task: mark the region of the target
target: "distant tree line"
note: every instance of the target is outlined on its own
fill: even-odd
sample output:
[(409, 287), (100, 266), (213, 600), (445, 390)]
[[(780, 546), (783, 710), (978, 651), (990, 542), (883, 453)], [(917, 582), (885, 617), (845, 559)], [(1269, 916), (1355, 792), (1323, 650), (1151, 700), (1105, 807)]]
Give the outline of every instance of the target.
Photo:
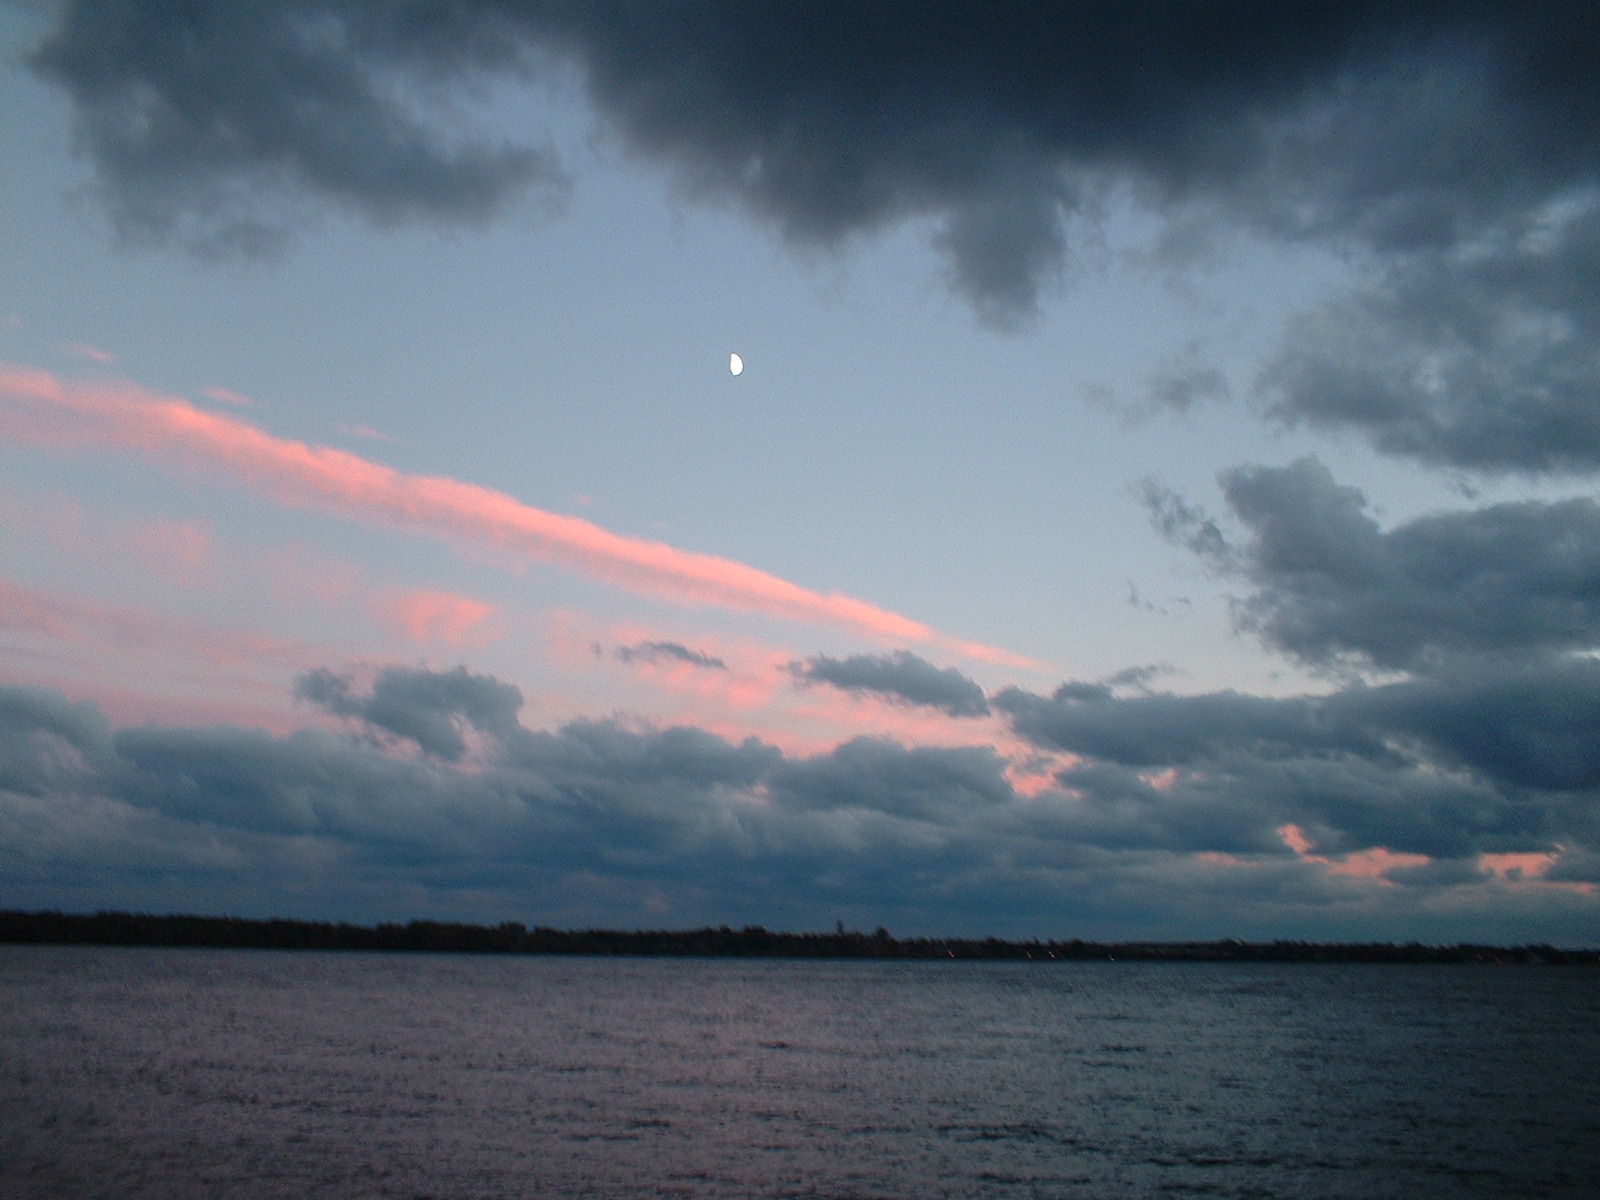
[(1338, 962), (1560, 964), (1600, 965), (1600, 950), (1564, 950), (1545, 945), (1508, 947), (1465, 944), (1450, 946), (1382, 943), (1244, 942), (1237, 941), (1104, 943), (1100, 942), (941, 938), (894, 938), (882, 927), (869, 934), (839, 928), (833, 933), (784, 933), (756, 926), (707, 928), (681, 931), (559, 930), (507, 922), (492, 926), (426, 921), (371, 926), (309, 921), (110, 912), (75, 914), (0, 910), (0, 942), (188, 947), (569, 955), (936, 960)]

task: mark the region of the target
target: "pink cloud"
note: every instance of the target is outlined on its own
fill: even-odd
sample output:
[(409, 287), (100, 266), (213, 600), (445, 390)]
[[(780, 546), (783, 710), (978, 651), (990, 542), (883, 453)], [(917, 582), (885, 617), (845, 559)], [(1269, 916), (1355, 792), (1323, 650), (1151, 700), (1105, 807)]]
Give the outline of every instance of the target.
[(293, 674), (329, 659), (331, 650), (246, 631), (219, 627), (0, 580), (0, 628), (9, 634), (0, 650), (6, 681), (55, 688), (71, 696), (94, 698), (114, 717), (141, 723), (178, 714), (191, 721), (244, 720), (285, 732), (297, 725), (290, 687)]
[(66, 353), (102, 364), (111, 364), (117, 361), (116, 356), (112, 353), (85, 343), (71, 343), (61, 347)]
[(203, 395), (208, 399), (235, 407), (252, 407), (255, 403), (249, 397), (234, 391), (218, 386), (204, 388)]
[(1564, 889), (1586, 895), (1595, 895), (1600, 889), (1591, 883), (1567, 881), (1549, 881), (1545, 877), (1561, 855), (1563, 847), (1549, 852), (1525, 852), (1485, 853), (1479, 855), (1479, 864), (1484, 870), (1509, 883), (1526, 885), (1531, 884)]
[(350, 435), (370, 440), (385, 442), (394, 442), (395, 438), (391, 435), (364, 424), (340, 424), (340, 430)]
[(139, 552), (142, 567), (154, 573), (171, 585), (191, 590), (200, 590), (210, 587), (214, 578), (214, 553), (209, 532), (203, 523), (193, 520), (155, 519), (141, 524), (129, 534), (129, 544)]
[(1534, 879), (1543, 877), (1559, 856), (1558, 852), (1517, 852), (1513, 853), (1486, 853), (1479, 856), (1480, 866), (1503, 879)]
[(438, 590), (406, 590), (386, 593), (376, 600), (376, 613), (383, 623), (414, 641), (442, 643), (458, 649), (464, 646), (479, 647), (486, 644), (493, 632), (485, 623), (497, 611), (494, 606), (454, 593)]
[(535, 561), (553, 564), (646, 596), (690, 606), (709, 605), (856, 631), (880, 640), (939, 644), (991, 662), (1017, 658), (997, 649), (950, 639), (920, 622), (845, 595), (814, 591), (741, 563), (648, 540), (615, 534), (580, 518), (539, 510), (503, 493), (442, 477), (412, 475), (337, 449), (278, 438), (233, 417), (199, 409), (183, 399), (156, 394), (127, 383), (63, 382), (46, 372), (0, 363), (0, 435), (15, 441), (68, 448), (89, 447), (133, 451), (165, 464), (220, 472), (284, 504), (308, 507), (460, 543), (514, 553)]
[(1394, 852), (1382, 847), (1376, 847), (1335, 857), (1311, 853), (1313, 844), (1296, 824), (1285, 824), (1276, 831), (1285, 844), (1304, 861), (1324, 865), (1329, 874), (1361, 878), (1387, 884), (1391, 882), (1386, 878), (1389, 872), (1399, 869), (1424, 866), (1433, 861), (1426, 855)]
[(332, 607), (347, 601), (361, 583), (361, 570), (357, 565), (344, 559), (294, 543), (271, 550), (262, 559), (274, 599), (284, 606), (299, 607), (309, 598), (324, 607)]

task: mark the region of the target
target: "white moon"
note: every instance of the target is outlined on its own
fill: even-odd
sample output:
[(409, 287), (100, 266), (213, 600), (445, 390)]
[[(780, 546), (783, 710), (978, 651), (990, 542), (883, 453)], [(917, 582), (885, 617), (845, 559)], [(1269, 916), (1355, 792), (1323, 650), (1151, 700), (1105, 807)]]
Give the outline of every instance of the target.
[(736, 353), (731, 353), (729, 360), (729, 370), (732, 375), (737, 376), (741, 374), (744, 368), (744, 363), (742, 357)]

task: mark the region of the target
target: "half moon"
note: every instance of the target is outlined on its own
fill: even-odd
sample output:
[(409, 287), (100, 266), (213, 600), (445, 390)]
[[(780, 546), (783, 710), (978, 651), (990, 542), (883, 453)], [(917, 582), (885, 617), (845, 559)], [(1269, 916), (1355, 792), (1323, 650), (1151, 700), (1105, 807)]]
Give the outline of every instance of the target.
[(744, 363), (742, 357), (737, 353), (731, 353), (729, 359), (729, 370), (732, 375), (737, 376), (741, 374), (744, 369)]

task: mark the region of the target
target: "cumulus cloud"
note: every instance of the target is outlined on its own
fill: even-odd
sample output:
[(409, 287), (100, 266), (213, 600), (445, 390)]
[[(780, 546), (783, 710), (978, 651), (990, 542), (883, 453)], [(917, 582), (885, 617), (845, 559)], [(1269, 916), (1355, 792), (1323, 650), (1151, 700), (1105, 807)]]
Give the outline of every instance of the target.
[(625, 663), (640, 662), (648, 663), (677, 662), (696, 667), (718, 670), (728, 670), (726, 662), (721, 658), (688, 648), (680, 643), (668, 641), (645, 641), (632, 646), (619, 647), (615, 652), (617, 659)]
[(981, 687), (954, 668), (941, 669), (908, 651), (901, 650), (885, 656), (859, 655), (839, 659), (821, 655), (790, 665), (791, 674), (802, 684), (826, 684), (854, 694), (870, 693), (895, 703), (931, 707), (955, 717), (974, 717), (987, 715), (989, 707)]
[(1506, 503), (1418, 517), (1384, 531), (1359, 489), (1339, 484), (1321, 461), (1305, 457), (1283, 468), (1251, 466), (1222, 473), (1223, 496), (1249, 536), (1231, 542), (1215, 520), (1174, 494), (1149, 484), (1145, 495), (1157, 530), (1222, 571), (1244, 578), (1254, 589), (1238, 604), (1241, 625), (1259, 632), (1268, 645), (1315, 664), (1353, 659), (1388, 668), (1421, 670), (1456, 655), (1546, 654), (1588, 650), (1600, 646), (1600, 505), (1587, 498)]

